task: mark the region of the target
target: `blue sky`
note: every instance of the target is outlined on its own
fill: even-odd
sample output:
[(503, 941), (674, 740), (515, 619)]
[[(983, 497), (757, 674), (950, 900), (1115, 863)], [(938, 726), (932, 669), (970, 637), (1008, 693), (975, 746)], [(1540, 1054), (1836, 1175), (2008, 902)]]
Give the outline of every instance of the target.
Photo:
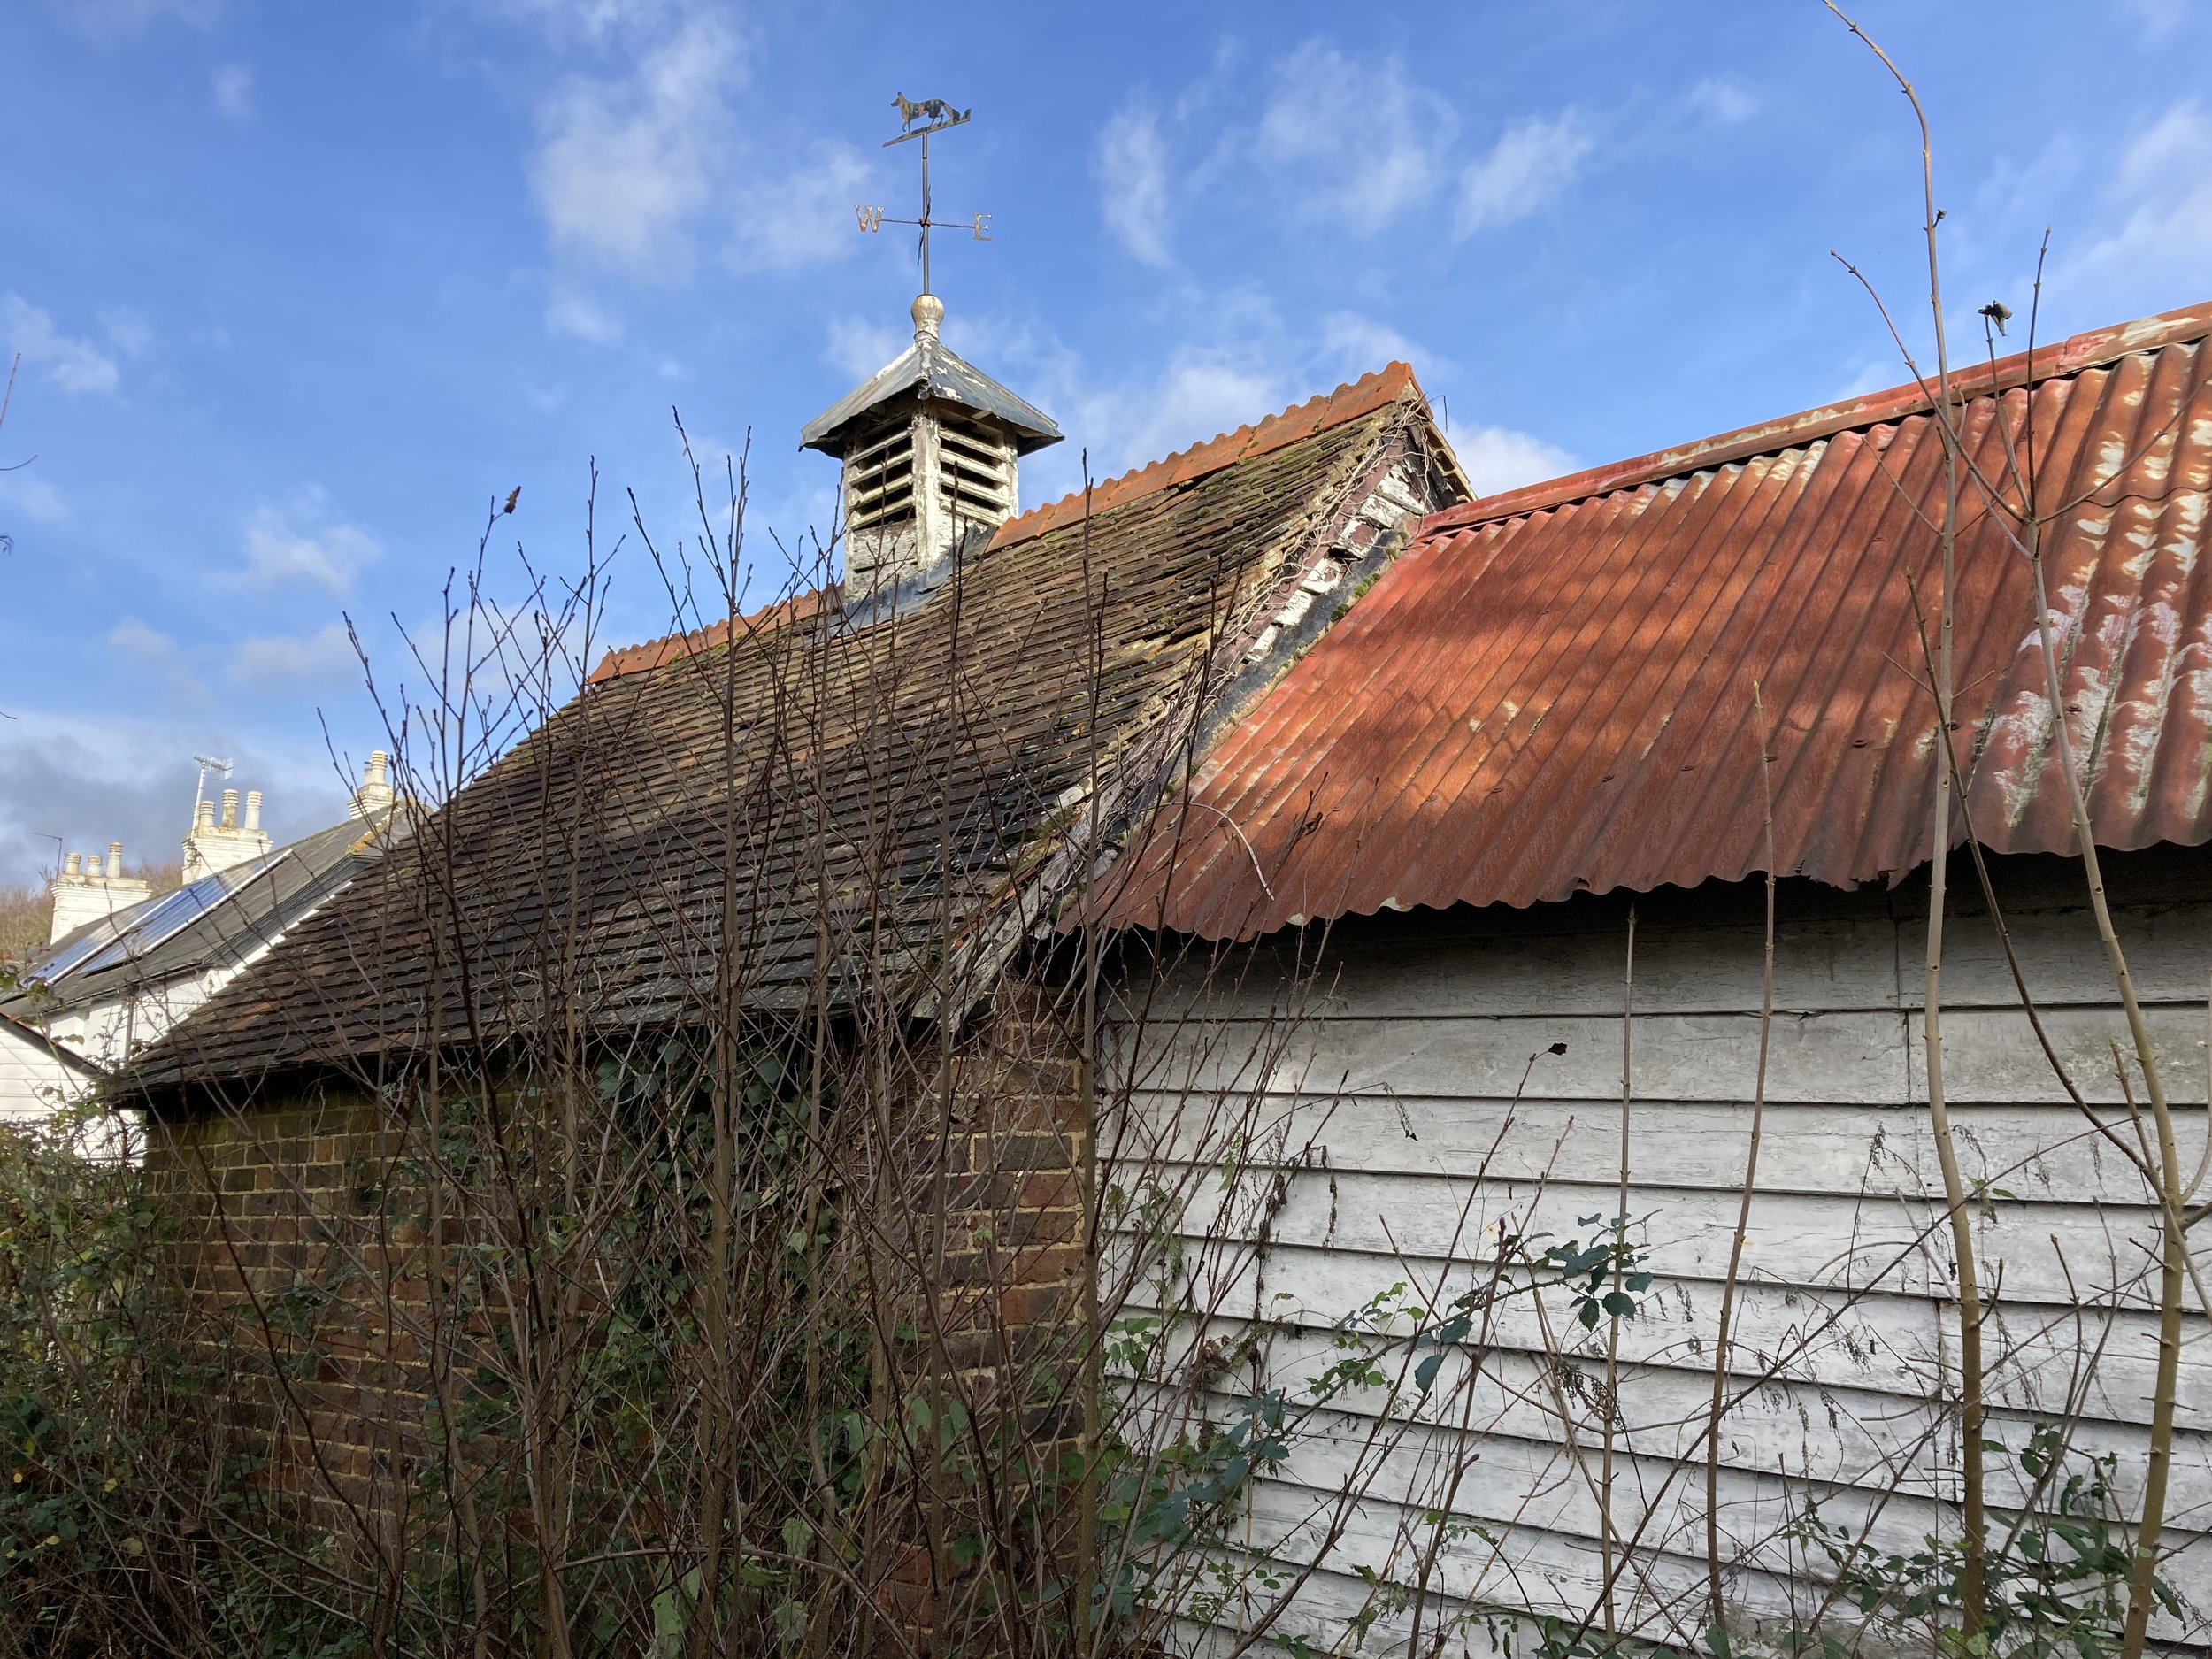
[[(196, 751), (233, 756), (281, 836), (327, 822), (343, 798), (331, 752), (356, 758), (380, 736), (346, 631), (350, 617), (384, 677), (401, 677), (400, 626), (431, 626), (449, 571), (473, 557), (488, 502), (523, 487), (494, 547), (501, 592), (522, 592), (514, 544), (550, 575), (580, 567), (588, 463), (598, 459), (603, 549), (634, 488), (648, 526), (672, 542), (690, 517), (671, 406), (709, 451), (753, 442), (755, 591), (768, 597), (785, 575), (775, 546), (827, 518), (834, 466), (795, 448), (796, 427), (900, 348), (916, 280), (910, 242), (857, 233), (854, 203), (913, 210), (912, 146), (885, 152), (894, 91), (974, 107), (974, 122), (938, 145), (940, 209), (992, 213), (995, 241), (943, 242), (936, 272), (956, 348), (1057, 417), (1071, 441), (1025, 466), (1029, 503), (1075, 487), (1079, 445), (1110, 475), (1404, 356), (1415, 365), (1479, 486), (1494, 488), (1717, 431), (1902, 379), (1876, 315), (1827, 252), (1850, 254), (1907, 309), (1920, 292), (1916, 129), (1880, 67), (1814, 2), (1396, 4), (757, 4), (705, 0), (410, 0), (311, 8), (257, 0), (27, 0), (0, 12), (9, 106), (0, 163), (0, 351), (23, 356), (1, 454), (0, 522), (0, 880), (47, 866), (52, 841), (165, 856), (187, 826)], [(1936, 124), (1949, 292), (1957, 316), (1995, 296), (2024, 313), (2037, 238), (2055, 227), (2045, 330), (2053, 335), (2212, 298), (2212, 5), (2188, 0), (1863, 0), (1860, 17), (1919, 82)], [(667, 599), (634, 541), (615, 557), (605, 636), (618, 644), (667, 630)]]

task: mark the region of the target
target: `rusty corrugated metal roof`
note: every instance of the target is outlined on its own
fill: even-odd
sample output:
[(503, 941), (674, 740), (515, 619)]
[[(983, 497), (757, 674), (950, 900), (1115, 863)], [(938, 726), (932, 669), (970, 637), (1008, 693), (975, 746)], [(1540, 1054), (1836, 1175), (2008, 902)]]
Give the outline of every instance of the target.
[[(1769, 724), (1777, 867), (1840, 886), (1901, 875), (1930, 858), (1928, 803), (1938, 755), (1907, 571), (1934, 603), (1943, 445), (1929, 398), (1911, 386), (1463, 506), (1429, 519), (1415, 545), (1226, 740), (1126, 860), (1112, 919), (1233, 939), (1329, 916), (1457, 903), (1525, 905), (1575, 894), (1741, 878), (1763, 867), (1762, 794), (1751, 688), (1760, 684)], [(2078, 754), (2093, 756), (2092, 818), (2099, 843), (2123, 849), (2212, 839), (2212, 576), (2203, 572), (2212, 455), (2212, 305), (2078, 337), (1964, 375), (1966, 450), (1993, 480), (2031, 420), (2065, 705)], [(2072, 840), (2062, 782), (2055, 774), (2029, 568), (1970, 482), (1958, 544), (1957, 717), (1971, 747), (1967, 803), (1976, 834), (1998, 851), (2069, 851)]]
[(803, 1003), (821, 972), (833, 997), (881, 971), (910, 991), (947, 960), (984, 960), (1020, 942), (1071, 878), (1069, 825), (1079, 821), (1094, 774), (1114, 829), (1169, 776), (1194, 704), (1214, 694), (1383, 480), (1411, 455), (1439, 465), (1426, 407), (1409, 378), (1371, 377), (1281, 441), (1205, 470), (1186, 488), (1122, 488), (1080, 511), (1000, 539), (913, 612), (857, 621), (812, 595), (716, 627), (610, 654), (589, 687), (450, 801), (423, 831), (140, 1058), (139, 1077), (159, 1084), (234, 1077), (528, 1029), (556, 996), (580, 998), (579, 1017), (596, 1030), (680, 1022), (714, 1004), (730, 872), (740, 927), (726, 961), (749, 1007)]

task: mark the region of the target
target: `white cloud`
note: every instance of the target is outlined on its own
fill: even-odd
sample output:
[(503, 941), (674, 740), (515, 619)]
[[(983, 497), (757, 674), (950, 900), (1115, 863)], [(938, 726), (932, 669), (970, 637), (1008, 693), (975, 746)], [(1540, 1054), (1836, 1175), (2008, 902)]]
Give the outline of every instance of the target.
[(550, 332), (598, 344), (612, 343), (621, 338), (621, 323), (591, 299), (571, 289), (558, 289), (549, 299), (545, 311), (545, 323)]
[(130, 307), (104, 308), (98, 314), (103, 331), (111, 347), (123, 356), (134, 357), (142, 354), (153, 343), (154, 334), (150, 322), (140, 312)]
[(2119, 9), (2135, 19), (2147, 41), (2155, 42), (2172, 34), (2187, 17), (2188, 0), (2119, 0)]
[(850, 316), (833, 319), (829, 324), (824, 353), (825, 361), (856, 382), (864, 380), (890, 363), (910, 342), (910, 336), (875, 322)]
[(1377, 320), (1355, 311), (1340, 311), (1324, 318), (1320, 334), (1324, 357), (1345, 373), (1362, 374), (1374, 371), (1391, 360), (1411, 362), (1423, 354), (1405, 335)]
[(159, 22), (172, 19), (188, 27), (204, 29), (211, 25), (224, 10), (223, 0), (72, 0), (59, 8), (82, 33), (98, 39), (116, 39), (138, 35)]
[(110, 630), (105, 639), (110, 649), (156, 675), (170, 706), (204, 706), (209, 701), (207, 689), (192, 670), (175, 639), (136, 618), (127, 616)]
[[(155, 718), (89, 716), (65, 708), (19, 708), (19, 720), (0, 725), (0, 772), (11, 784), (0, 795), (0, 881), (27, 879), (52, 867), (55, 834), (71, 849), (104, 849), (110, 838), (124, 841), (127, 860), (170, 858), (190, 822), (197, 753), (226, 756), (238, 763), (229, 782), (268, 791), (264, 822), (280, 842), (343, 820), (346, 792), (315, 733), (295, 749), (283, 749), (215, 718), (180, 718), (173, 706)], [(351, 733), (363, 750), (382, 739), (372, 731)]]
[(711, 200), (730, 138), (726, 97), (742, 78), (742, 57), (733, 33), (718, 17), (694, 14), (639, 55), (631, 72), (607, 81), (572, 76), (540, 111), (541, 148), (532, 168), (534, 188), (557, 247), (636, 272), (680, 273), (687, 262), (688, 227)]
[[(1185, 339), (1156, 357), (1131, 355), (1089, 364), (1037, 318), (958, 311), (947, 319), (952, 345), (1056, 419), (1066, 439), (1022, 463), (1022, 500), (1030, 506), (1080, 490), (1085, 449), (1094, 480), (1109, 479), (1271, 415), (1398, 357), (1434, 372), (1438, 362), (1386, 321), (1348, 309), (1325, 314), (1317, 321), (1286, 319), (1264, 289), (1250, 285), (1208, 292), (1185, 285), (1172, 302)], [(881, 366), (904, 342), (856, 322), (833, 331), (829, 352), (849, 382)]]
[(1194, 352), (1178, 355), (1140, 408), (1141, 417), (1124, 442), (1124, 455), (1140, 463), (1160, 458), (1260, 419), (1283, 406), (1285, 400), (1282, 380), (1265, 368), (1216, 354)]
[(1089, 379), (1083, 365), (1071, 352), (1038, 349), (1039, 373), (1022, 378), (1058, 420), (1068, 439), (1024, 463), (1023, 500), (1031, 505), (1081, 489), (1084, 452), (1094, 481), (1112, 478), (1273, 413), (1289, 402), (1286, 380), (1276, 366), (1275, 354), (1257, 345), (1246, 343), (1179, 349), (1156, 376), (1103, 386)]
[(2177, 304), (2199, 294), (2212, 262), (2212, 119), (2192, 99), (2171, 106), (2131, 143), (2114, 173), (2107, 196), (2121, 224), (2069, 263), (2064, 273), (2068, 283), (2095, 292), (2115, 290), (2115, 304)]
[(179, 650), (172, 637), (134, 617), (127, 617), (110, 630), (107, 639), (111, 647), (140, 663), (150, 665), (165, 664), (174, 660)]
[(1164, 266), (1170, 262), (1167, 147), (1155, 113), (1143, 101), (1133, 99), (1101, 131), (1094, 168), (1102, 189), (1102, 211), (1108, 227), (1134, 257), (1147, 264)]
[(634, 31), (661, 21), (671, 9), (671, 0), (477, 0), (480, 9), (514, 22), (530, 25), (561, 42), (595, 43), (618, 32)]
[(810, 160), (777, 177), (750, 176), (735, 192), (735, 222), (731, 263), (740, 271), (787, 270), (846, 257), (860, 244), (854, 211), (872, 177), (867, 161), (856, 148), (841, 141), (818, 143)]
[[(1870, 357), (1859, 358), (1848, 368), (1830, 401), (1839, 402), (1863, 396), (1895, 387), (1909, 376), (1909, 371), (1895, 357)], [(1978, 334), (1979, 319), (1972, 319), (1975, 334)], [(1952, 326), (1955, 330), (1961, 325), (1955, 321)]]
[(222, 64), (212, 73), (211, 86), (213, 100), (219, 111), (230, 119), (243, 121), (255, 114), (255, 70), (252, 65), (242, 62)]
[(0, 349), (11, 357), (19, 353), (27, 365), (43, 371), (53, 384), (68, 394), (112, 394), (118, 386), (118, 364), (88, 340), (61, 334), (49, 312), (32, 305), (13, 292), (0, 296)]
[(2053, 204), (2078, 173), (2082, 160), (2079, 143), (2070, 132), (2061, 131), (2053, 134), (2032, 157), (2023, 162), (2008, 150), (2000, 155), (1976, 194), (1976, 207), (1984, 217), (2000, 222), (2018, 217), (2040, 224), (2047, 221)]
[[(19, 511), (35, 522), (57, 523), (69, 518), (71, 510), (67, 500), (32, 466), (0, 472), (0, 511)], [(0, 533), (12, 527), (0, 523)]]
[(382, 557), (376, 540), (357, 526), (328, 520), (328, 496), (317, 486), (299, 492), (286, 509), (265, 504), (257, 510), (245, 533), (245, 567), (219, 576), (220, 582), (265, 590), (295, 582), (308, 582), (335, 593), (344, 593), (359, 570)]
[(1461, 236), (1515, 222), (1533, 214), (1572, 186), (1594, 145), (1594, 139), (1580, 115), (1571, 110), (1553, 118), (1527, 118), (1509, 127), (1486, 155), (1469, 165), (1462, 178), (1456, 229)]
[(1259, 159), (1290, 177), (1297, 214), (1369, 234), (1382, 230), (1432, 195), (1444, 173), (1458, 122), (1448, 102), (1409, 79), (1396, 57), (1362, 64), (1322, 42), (1310, 42), (1279, 63), (1270, 102), (1259, 123), (1255, 142)]
[(1691, 88), (1686, 98), (1691, 111), (1715, 126), (1730, 127), (1740, 125), (1753, 118), (1763, 105), (1759, 96), (1738, 77), (1729, 73), (1702, 78)]
[(1575, 469), (1575, 459), (1566, 450), (1526, 433), (1502, 426), (1483, 426), (1453, 434), (1452, 446), (1478, 495), (1486, 495), (1563, 475)]
[(359, 658), (346, 626), (334, 623), (305, 636), (266, 636), (246, 639), (236, 647), (225, 670), (228, 678), (239, 683), (265, 687), (326, 684), (359, 679), (362, 671)]

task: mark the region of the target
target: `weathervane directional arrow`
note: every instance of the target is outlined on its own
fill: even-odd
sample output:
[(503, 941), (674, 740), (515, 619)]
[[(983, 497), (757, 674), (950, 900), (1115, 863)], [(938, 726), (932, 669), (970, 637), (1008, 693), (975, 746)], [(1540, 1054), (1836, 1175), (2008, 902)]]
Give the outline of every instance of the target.
[[(906, 100), (902, 93), (894, 99), (907, 129), (882, 144), (886, 149), (918, 138), (921, 142), (921, 209), (918, 218), (890, 217), (883, 207), (855, 204), (858, 228), (864, 233), (878, 233), (886, 223), (918, 227), (923, 294), (931, 293), (930, 230), (957, 226), (969, 229), (974, 241), (988, 242), (989, 214), (981, 213), (950, 220), (933, 218), (930, 169), (930, 139), (933, 134), (969, 122), (973, 111), (956, 111), (942, 99)], [(926, 124), (918, 127), (913, 124), (918, 119)]]

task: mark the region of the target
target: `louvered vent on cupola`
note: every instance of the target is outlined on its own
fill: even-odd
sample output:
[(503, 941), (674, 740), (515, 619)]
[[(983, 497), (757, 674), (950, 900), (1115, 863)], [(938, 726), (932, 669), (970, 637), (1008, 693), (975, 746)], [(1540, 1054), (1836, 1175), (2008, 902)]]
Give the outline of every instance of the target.
[(847, 455), (844, 469), (844, 518), (848, 534), (856, 534), (891, 524), (910, 523), (914, 518), (915, 429), (911, 422), (898, 426)]
[(1060, 439), (1053, 421), (949, 351), (938, 337), (943, 306), (926, 293), (914, 302), (915, 345), (803, 431), (803, 445), (834, 455), (843, 465), (842, 491), (846, 601), (900, 603), (926, 597), (957, 557), (1018, 511), (1018, 457)]
[(992, 434), (982, 423), (944, 413), (937, 418), (939, 496), (944, 510), (957, 518), (995, 526), (1017, 511), (1016, 449), (1010, 442)]

